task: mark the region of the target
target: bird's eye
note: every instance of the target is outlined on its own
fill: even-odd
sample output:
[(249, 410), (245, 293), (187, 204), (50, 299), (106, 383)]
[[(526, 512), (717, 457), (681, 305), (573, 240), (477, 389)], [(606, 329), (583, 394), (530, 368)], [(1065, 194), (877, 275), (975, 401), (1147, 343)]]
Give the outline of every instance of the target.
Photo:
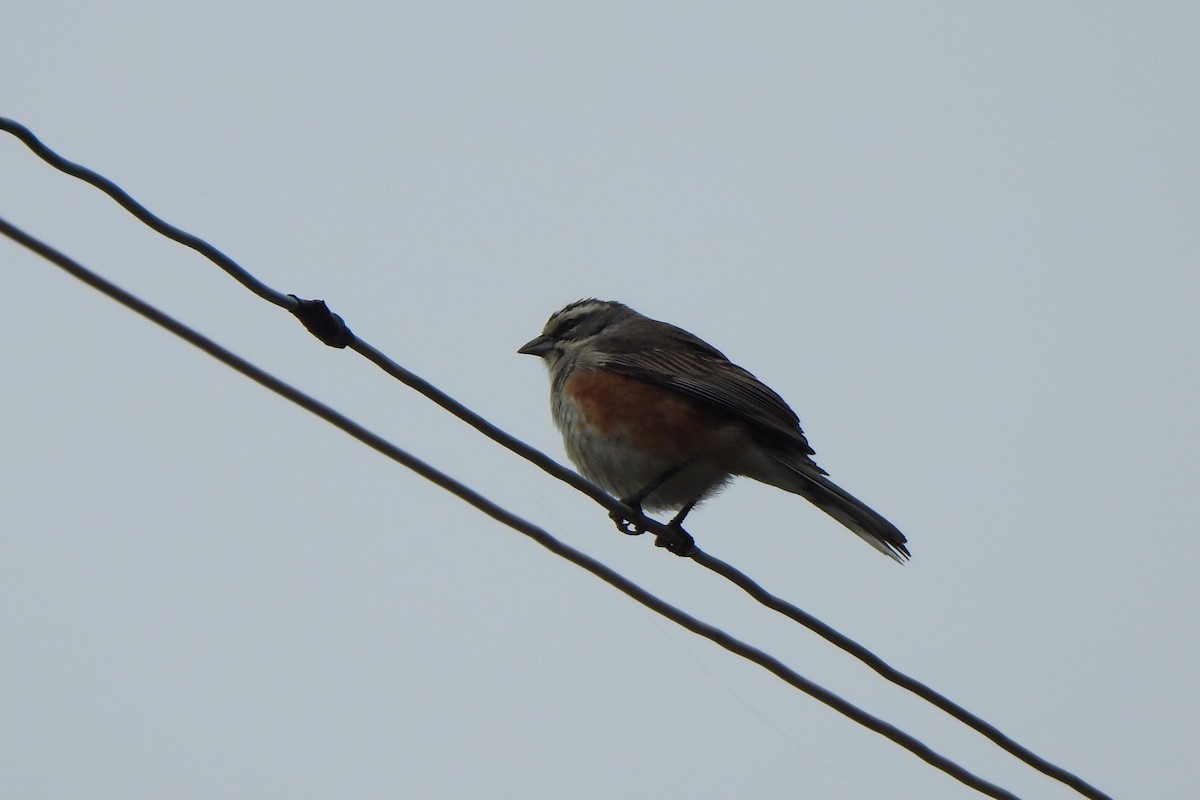
[(578, 318), (573, 318), (562, 321), (557, 327), (555, 335), (564, 336), (578, 326)]

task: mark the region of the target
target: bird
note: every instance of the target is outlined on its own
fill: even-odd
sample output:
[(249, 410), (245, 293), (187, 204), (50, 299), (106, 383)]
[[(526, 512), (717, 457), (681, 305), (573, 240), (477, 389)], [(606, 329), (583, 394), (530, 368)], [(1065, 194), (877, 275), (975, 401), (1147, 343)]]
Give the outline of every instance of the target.
[[(657, 543), (680, 555), (690, 555), (694, 541), (682, 528), (683, 519), (699, 503), (721, 490), (736, 476), (748, 477), (803, 497), (878, 550), (901, 564), (911, 556), (905, 536), (889, 521), (830, 480), (826, 471), (817, 465), (797, 415), (778, 394), (707, 342), (679, 327), (644, 316), (623, 303), (589, 298), (572, 302), (550, 316), (541, 333), (518, 349), (517, 353), (538, 356), (550, 375), (552, 415), (568, 456), (582, 475), (637, 512), (678, 510), (666, 527), (678, 535)], [(632, 535), (644, 531), (613, 514), (619, 528)]]

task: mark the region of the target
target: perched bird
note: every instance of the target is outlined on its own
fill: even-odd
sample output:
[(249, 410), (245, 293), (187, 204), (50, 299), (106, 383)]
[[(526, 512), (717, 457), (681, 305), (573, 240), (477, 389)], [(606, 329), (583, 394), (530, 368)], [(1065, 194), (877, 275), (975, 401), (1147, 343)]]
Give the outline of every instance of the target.
[[(746, 476), (802, 496), (883, 553), (900, 562), (910, 556), (904, 535), (891, 523), (828, 479), (827, 473), (816, 464), (798, 418), (781, 397), (747, 371), (729, 361), (720, 351), (683, 329), (644, 316), (621, 303), (586, 298), (570, 304), (551, 316), (541, 333), (517, 351), (542, 358), (550, 373), (553, 418), (563, 437), (566, 452), (583, 475), (631, 507), (651, 511), (679, 509), (669, 526), (685, 537), (682, 542), (659, 542), (676, 552), (691, 550), (691, 540), (682, 529), (683, 519), (697, 503), (720, 490), (733, 476)], [(616, 520), (626, 533), (641, 533), (636, 529)]]

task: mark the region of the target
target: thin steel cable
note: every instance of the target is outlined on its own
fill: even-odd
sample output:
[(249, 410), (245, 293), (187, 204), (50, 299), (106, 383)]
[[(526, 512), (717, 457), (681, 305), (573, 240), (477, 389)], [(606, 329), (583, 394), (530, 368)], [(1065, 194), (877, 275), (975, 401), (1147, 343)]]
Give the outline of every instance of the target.
[(114, 182), (87, 167), (67, 159), (48, 147), (25, 126), (9, 118), (0, 117), (0, 128), (15, 136), (37, 155), (56, 169), (84, 181), (101, 190), (143, 223), (162, 235), (199, 252), (260, 297), (291, 312), (296, 306), (296, 298), (276, 291), (259, 280), (229, 257), (206, 241), (163, 220), (133, 198)]
[[(1109, 796), (1071, 772), (1039, 756), (976, 715), (932, 689), (892, 667), (865, 648), (790, 603), (771, 594), (735, 568), (695, 548), (687, 554), (703, 566), (730, 580), (768, 607), (786, 615), (861, 660), (885, 678), (910, 691), (954, 717), (1033, 768), (1065, 784), (1091, 800), (1113, 800)], [(499, 428), (347, 330), (348, 346), (389, 374), (503, 446), (586, 495), (610, 511), (654, 534), (671, 536), (668, 526), (626, 506), (586, 479)], [(309, 303), (269, 288), (212, 245), (167, 223), (151, 213), (110, 180), (55, 153), (19, 122), (0, 117), (0, 129), (10, 132), (51, 165), (96, 186), (157, 231), (200, 252), (260, 296), (298, 315), (297, 307)], [(312, 326), (301, 317), (311, 331)]]
[(1043, 773), (1060, 781), (1093, 800), (1114, 800), (1109, 796), (1092, 786), (1076, 775), (1044, 759), (1021, 745), (990, 724), (922, 682), (898, 670), (868, 649), (797, 606), (772, 594), (744, 573), (725, 562), (697, 548), (690, 557), (699, 564), (723, 577), (743, 590), (761, 604), (795, 621), (861, 661), (881, 676), (927, 701), (979, 733), (1006, 751)]
[[(300, 301), (294, 296), (280, 292), (264, 284), (220, 250), (206, 241), (163, 220), (133, 198), (113, 181), (89, 168), (65, 158), (46, 145), (27, 127), (12, 119), (0, 117), (0, 128), (15, 136), (39, 157), (52, 166), (97, 188), (155, 231), (198, 252), (259, 296), (278, 306), (294, 313)], [(406, 385), (415, 390), (500, 444), (595, 500), (613, 512), (624, 514), (656, 533), (667, 533), (666, 525), (639, 514), (610, 496), (598, 487), (529, 445), (513, 437), (396, 362), (368, 343), (354, 336), (348, 346)]]
[(1016, 795), (972, 773), (900, 729), (872, 715), (804, 677), (766, 653), (660, 599), (602, 563), (554, 538), (551, 534), (507, 510), (321, 402), (258, 367), (83, 266), (61, 252), (0, 218), (0, 232), (64, 270), (69, 274), (263, 386), (331, 424), (371, 448), (406, 467), (498, 521), (522, 533), (555, 554), (579, 566), (646, 607), (735, 654), (756, 663), (785, 682), (898, 745), (973, 789), (998, 800), (1019, 800)]

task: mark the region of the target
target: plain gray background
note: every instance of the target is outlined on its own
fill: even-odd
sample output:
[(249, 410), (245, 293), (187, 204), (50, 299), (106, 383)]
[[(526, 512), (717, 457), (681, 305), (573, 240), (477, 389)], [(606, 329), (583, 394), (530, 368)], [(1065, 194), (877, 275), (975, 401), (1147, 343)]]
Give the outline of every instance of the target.
[[(110, 176), (165, 218), (210, 240), (279, 290), (327, 299), (362, 337), (517, 435), (561, 458), (541, 365), (515, 352), (560, 305), (586, 295), (617, 299), (695, 331), (774, 387), (796, 408), (826, 470), (907, 532), (915, 558), (899, 568), (798, 498), (744, 481), (695, 513), (688, 526), (701, 544), (1117, 798), (1193, 798), (1198, 787), (1197, 507), (1200, 160), (1198, 10), (1186, 3), (468, 4), (165, 4), (28, 3), (9, 9), (0, 39), (0, 112), (28, 124), (53, 148)], [(0, 795), (13, 798), (646, 797), (960, 798), (974, 794), (887, 741), (659, 617), (118, 307), (5, 241), (0, 463)], [(53, 171), (9, 136), (0, 137), (0, 214), (694, 613), (727, 629), (1025, 798), (1077, 797), (693, 565), (615, 532), (599, 507), (490, 443), (352, 354), (328, 350), (198, 256), (153, 234), (96, 191)]]

